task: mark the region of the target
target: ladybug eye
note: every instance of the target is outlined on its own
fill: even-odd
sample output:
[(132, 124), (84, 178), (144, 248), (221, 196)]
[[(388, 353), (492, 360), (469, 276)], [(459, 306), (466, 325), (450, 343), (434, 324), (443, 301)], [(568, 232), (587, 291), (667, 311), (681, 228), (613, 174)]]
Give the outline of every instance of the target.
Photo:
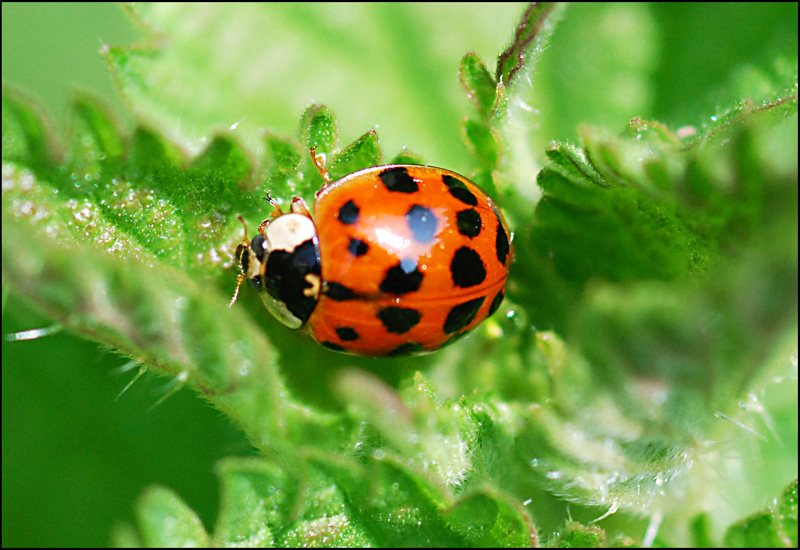
[(258, 260), (263, 263), (266, 251), (265, 246), (265, 237), (259, 234), (252, 239), (250, 243), (250, 247)]

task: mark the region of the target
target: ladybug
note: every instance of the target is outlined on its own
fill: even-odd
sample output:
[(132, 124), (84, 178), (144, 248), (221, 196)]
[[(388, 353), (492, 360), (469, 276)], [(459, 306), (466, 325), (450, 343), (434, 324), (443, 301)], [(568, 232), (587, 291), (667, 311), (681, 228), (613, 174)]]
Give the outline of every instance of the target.
[(511, 256), (510, 234), (498, 207), (479, 187), (461, 175), (446, 169), (420, 165), (386, 165), (363, 169), (333, 182), (312, 148), (311, 155), (325, 182), (315, 198), (313, 218), (304, 200), (295, 197), (287, 213), (272, 199), (268, 199), (276, 209), (258, 228), (258, 234), (248, 241), (246, 227), (244, 239), (237, 249), (235, 258), (241, 270), (233, 302), (244, 279), (258, 292), (267, 309), (289, 328), (300, 329), (327, 349), (363, 356), (399, 356), (432, 352), (464, 335), (497, 310), (503, 299)]

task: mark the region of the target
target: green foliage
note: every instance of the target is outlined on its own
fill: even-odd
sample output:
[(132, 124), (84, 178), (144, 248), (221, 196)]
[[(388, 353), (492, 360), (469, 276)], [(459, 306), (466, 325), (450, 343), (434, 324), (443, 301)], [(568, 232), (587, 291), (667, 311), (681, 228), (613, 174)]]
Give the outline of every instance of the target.
[[(340, 144), (339, 120), (328, 106), (313, 103), (301, 114), (297, 135), (219, 129), (200, 152), (190, 153), (218, 120), (198, 105), (225, 103), (219, 89), (191, 90), (197, 105), (187, 105), (165, 91), (178, 82), (168, 69), (176, 64), (189, 73), (221, 54), (189, 37), (174, 7), (138, 4), (127, 9), (174, 44), (107, 49), (106, 55), (124, 94), (146, 114), (132, 133), (124, 131), (98, 100), (82, 94), (74, 101), (70, 134), (63, 153), (33, 101), (8, 86), (3, 89), (3, 282), (63, 326), (133, 358), (149, 370), (195, 390), (242, 429), (261, 457), (222, 459), (217, 468), (222, 498), (216, 525), (206, 526), (173, 490), (153, 486), (140, 498), (134, 527), (117, 527), (116, 542), (136, 545), (419, 546), (629, 546), (647, 537), (636, 515), (666, 517), (658, 543), (797, 546), (797, 481), (789, 486), (770, 509), (743, 518), (738, 508), (726, 516), (703, 510), (727, 489), (697, 465), (711, 462), (738, 488), (759, 483), (719, 457), (718, 440), (743, 449), (754, 433), (773, 432), (773, 421), (756, 422), (739, 413), (749, 398), (769, 393), (782, 375), (797, 378), (787, 359), (797, 348), (797, 82), (781, 72), (740, 77), (762, 93), (731, 104), (706, 124), (680, 130), (641, 117), (617, 119), (614, 130), (585, 125), (577, 129), (581, 144), (555, 140), (537, 160), (526, 107), (531, 98), (527, 85), (559, 18), (568, 16), (562, 4), (530, 5), (491, 72), (475, 52), (463, 55), (458, 76), (473, 111), (462, 116), (462, 133), (474, 166), (471, 177), (501, 203), (514, 231), (515, 254), (505, 307), (472, 335), (429, 357), (373, 360), (334, 355), (270, 320), (244, 287), (235, 308), (227, 307), (234, 284), (230, 258), (242, 237), (239, 213), (251, 229), (270, 214), (269, 197), (281, 202), (298, 195), (311, 204), (322, 179), (309, 153), (321, 154), (332, 178), (386, 162), (376, 129)], [(182, 116), (191, 137), (184, 139), (164, 130), (174, 116)], [(424, 162), (421, 156), (406, 149), (390, 153), (391, 162)], [(591, 521), (617, 511), (600, 526)], [(260, 54), (240, 51), (245, 61)]]
[(797, 480), (794, 480), (775, 501), (775, 505), (769, 509), (753, 514), (733, 524), (727, 529), (722, 542), (726, 547), (793, 547), (797, 545)]

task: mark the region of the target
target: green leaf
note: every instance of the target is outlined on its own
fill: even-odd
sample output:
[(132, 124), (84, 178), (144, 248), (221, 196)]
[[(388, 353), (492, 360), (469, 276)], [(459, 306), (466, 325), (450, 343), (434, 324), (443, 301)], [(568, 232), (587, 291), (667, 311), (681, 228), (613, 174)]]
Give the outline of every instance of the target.
[[(3, 89), (3, 275), (5, 284), (69, 330), (109, 346), (169, 380), (170, 389), (188, 385), (234, 422), (264, 458), (223, 460), (218, 469), (223, 496), (213, 538), (176, 496), (156, 488), (143, 499), (138, 532), (119, 527), (118, 540), (135, 544), (399, 546), (533, 545), (541, 533), (559, 532), (553, 544), (598, 546), (652, 539), (656, 511), (665, 518), (658, 541), (684, 545), (689, 537), (713, 543), (717, 511), (698, 517), (702, 504), (726, 496), (724, 483), (738, 490), (730, 505), (751, 510), (767, 481), (787, 475), (782, 463), (796, 464), (790, 421), (796, 417), (796, 396), (776, 405), (769, 392), (791, 375), (797, 324), (797, 195), (796, 78), (776, 78), (783, 71), (741, 70), (733, 78), (746, 95), (686, 128), (643, 117), (651, 87), (625, 101), (595, 85), (596, 101), (575, 102), (553, 92), (553, 79), (536, 60), (564, 8), (538, 4), (527, 9), (508, 49), (499, 57), (496, 81), (475, 54), (445, 53), (451, 67), (433, 79), (419, 75), (440, 49), (427, 42), (448, 18), (404, 17), (410, 7), (367, 7), (391, 23), (345, 25), (320, 6), (291, 8), (304, 16), (284, 30), (303, 42), (274, 54), (298, 76), (326, 83), (325, 104), (366, 113), (367, 123), (315, 103), (305, 109), (297, 135), (287, 136), (276, 121), (285, 116), (295, 125), (303, 104), (283, 103), (289, 81), (261, 74), (273, 58), (263, 50), (265, 7), (230, 8), (140, 4), (127, 8), (149, 28), (144, 46), (107, 49), (117, 80), (141, 119), (129, 134), (100, 102), (86, 95), (77, 97), (64, 155), (31, 100)], [(513, 229), (515, 259), (502, 309), (472, 334), (431, 356), (397, 360), (372, 360), (331, 354), (270, 319), (245, 286), (233, 308), (225, 308), (235, 287), (232, 253), (243, 238), (238, 213), (253, 227), (270, 214), (265, 195), (285, 204), (295, 195), (311, 203), (323, 180), (308, 151), (316, 147), (333, 179), (382, 162), (384, 140), (395, 140), (393, 162), (422, 163), (406, 142), (440, 165), (444, 150), (471, 168), (470, 177), (493, 195)], [(604, 78), (609, 87), (631, 90), (650, 82), (657, 22), (643, 6), (574, 7), (569, 12), (598, 8), (621, 37), (599, 26), (579, 60), (610, 57)], [(732, 527), (727, 541), (796, 546), (796, 482), (774, 507)], [(569, 110), (610, 105), (611, 124), (569, 125), (581, 143), (543, 142), (560, 135), (547, 124), (548, 101)], [(362, 94), (383, 99), (386, 111), (406, 113), (405, 129), (383, 125), (352, 140), (349, 128), (376, 128), (379, 115), (361, 104)], [(439, 112), (457, 113), (467, 148), (443, 137), (428, 144), (423, 130), (440, 129)], [(413, 70), (381, 45), (395, 35), (416, 55)], [(323, 52), (335, 75), (301, 71), (307, 53)], [(446, 97), (460, 55), (459, 79), (473, 107)], [(574, 86), (593, 77), (565, 62), (555, 71)], [(341, 42), (354, 46), (357, 72), (344, 67)], [(633, 44), (644, 35), (646, 51), (600, 47), (596, 44)], [(613, 70), (630, 62), (630, 80), (618, 81)], [(330, 100), (339, 85), (346, 86), (348, 102)], [(377, 89), (396, 75), (394, 95)], [(723, 475), (707, 475), (706, 463)]]
[(316, 148), (316, 155), (331, 153), (338, 139), (338, 131), (336, 122), (331, 111), (325, 105), (312, 105), (306, 110), (301, 119), (300, 126), (301, 138), (307, 149)]
[(87, 164), (85, 172), (90, 173), (111, 162), (121, 162), (125, 153), (126, 146), (120, 134), (120, 124), (113, 120), (113, 114), (106, 108), (101, 107), (90, 95), (82, 95), (75, 100), (73, 108), (72, 131), (75, 137), (69, 142), (73, 147), (69, 158), (76, 164)]
[(478, 160), (480, 167), (490, 170), (497, 166), (498, 160), (498, 147), (497, 140), (491, 129), (479, 122), (468, 119), (464, 119), (463, 124), (465, 139), (469, 148)]
[(547, 157), (551, 162), (548, 168), (556, 171), (573, 185), (593, 188), (592, 184), (587, 186), (587, 182), (603, 188), (608, 187), (609, 183), (598, 173), (596, 169), (586, 156), (586, 152), (577, 146), (567, 143), (559, 143), (550, 145), (546, 153)]
[(728, 528), (723, 538), (723, 544), (727, 547), (747, 548), (751, 547), (772, 548), (784, 547), (778, 535), (773, 511), (767, 510), (752, 515), (737, 522)]
[(200, 520), (192, 510), (172, 490), (155, 486), (150, 488), (142, 495), (137, 508), (137, 520), (143, 546), (158, 547), (166, 547), (209, 546), (210, 540)]
[[(236, 125), (234, 134), (261, 156), (258, 143), (264, 128), (283, 135), (294, 134), (298, 114), (312, 100), (327, 104), (347, 121), (348, 140), (376, 125), (383, 130), (385, 151), (396, 151), (406, 145), (422, 150), (439, 165), (451, 167), (462, 161), (458, 123), (463, 115), (453, 84), (458, 58), (468, 50), (493, 53), (505, 39), (522, 9), (512, 4), (462, 6), (455, 4), (424, 5), (418, 4), (350, 5), (344, 13), (333, 5), (289, 4), (280, 9), (265, 5), (218, 6), (213, 4), (164, 6), (157, 3), (124, 4), (134, 27), (143, 30), (143, 38), (131, 47), (105, 46), (103, 51), (118, 89), (138, 118), (193, 153), (204, 149), (204, 138)], [(451, 34), (445, 43), (440, 42), (443, 29), (439, 22), (447, 20)]]
[(694, 517), (690, 524), (690, 528), (692, 539), (693, 547), (710, 547), (714, 546), (712, 537), (711, 536), (711, 519), (709, 514), (704, 512)]
[(472, 101), (482, 118), (488, 118), (495, 101), (495, 93), (496, 83), (486, 67), (475, 53), (471, 52), (463, 56), (459, 72), (459, 78), (468, 98)]
[(374, 166), (379, 166), (382, 162), (382, 155), (379, 140), (376, 131), (372, 130), (362, 136), (338, 153), (334, 160), (328, 168), (332, 178), (336, 179), (357, 171)]
[(364, 466), (360, 466), (349, 460), (342, 459), (334, 460), (327, 457), (313, 457), (314, 464), (331, 476), (343, 490), (354, 522), (362, 526), (370, 539), (380, 546), (390, 545), (392, 541), (403, 541), (413, 546), (463, 546), (464, 541), (448, 528), (440, 512), (443, 504), (441, 492), (426, 479), (414, 473), (392, 454), (384, 451), (374, 453)]
[(781, 539), (781, 544), (787, 547), (796, 547), (798, 543), (798, 483), (796, 479), (788, 485), (783, 493), (778, 499), (776, 509), (776, 518), (778, 525), (778, 533)]
[(30, 99), (25, 97), (23, 93), (11, 87), (4, 84), (2, 94), (2, 144), (4, 160), (15, 161), (36, 166), (49, 167), (55, 162), (54, 144), (52, 142), (52, 130), (46, 127), (41, 113), (30, 107)]
[(265, 146), (265, 157), (264, 164), (268, 166), (265, 183), (270, 192), (276, 196), (289, 195), (294, 191), (293, 178), (300, 166), (301, 158), (306, 158), (307, 152), (303, 153), (300, 146), (293, 140), (269, 133), (264, 136)]
[(495, 78), (507, 87), (515, 85), (517, 80), (521, 79), (530, 74), (537, 59), (540, 55), (552, 31), (553, 23), (562, 8), (556, 3), (542, 2), (544, 3), (531, 3), (522, 17), (511, 43), (505, 51), (499, 56), (497, 66)]
[(273, 528), (283, 526), (287, 521), (292, 502), (296, 498), (296, 488), (280, 468), (263, 460), (227, 459), (216, 466), (222, 487), (220, 513), (214, 536), (217, 545), (237, 543), (255, 546), (271, 546), (275, 544)]
[(447, 517), (453, 529), (460, 531), (470, 545), (477, 547), (522, 547), (535, 546), (537, 542), (537, 534), (534, 525), (517, 502), (505, 495), (499, 494), (490, 489), (469, 493), (447, 511)]
[[(444, 406), (436, 402), (435, 395), (420, 373), (416, 375), (414, 386), (406, 389), (407, 396), (401, 400), (396, 392), (374, 377), (358, 371), (345, 371), (341, 376), (337, 387), (350, 406), (350, 413), (356, 422), (370, 419), (370, 423), (384, 441), (403, 456), (417, 455), (425, 457), (420, 463), (414, 462), (419, 471), (447, 485), (460, 485), (472, 467), (468, 451), (475, 436), (475, 426), (468, 409), (454, 404)], [(410, 400), (414, 405), (409, 409), (405, 403)]]
[(781, 545), (776, 533), (776, 528), (772, 512), (764, 512), (755, 514), (736, 523), (727, 530), (723, 539), (723, 543), (726, 547), (747, 548), (771, 548), (780, 547)]
[(409, 164), (424, 165), (425, 163), (422, 156), (409, 150), (405, 148), (393, 158), (390, 164)]
[(595, 548), (604, 547), (606, 542), (606, 534), (602, 529), (596, 526), (585, 526), (575, 522), (570, 522), (566, 527), (565, 532), (561, 534), (554, 546), (568, 548)]

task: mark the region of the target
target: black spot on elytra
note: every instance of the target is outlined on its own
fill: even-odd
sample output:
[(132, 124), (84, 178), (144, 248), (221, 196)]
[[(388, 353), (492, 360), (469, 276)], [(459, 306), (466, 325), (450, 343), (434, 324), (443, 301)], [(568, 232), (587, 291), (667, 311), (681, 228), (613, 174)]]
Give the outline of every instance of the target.
[(392, 192), (411, 193), (418, 191), (418, 183), (411, 177), (406, 168), (400, 167), (395, 167), (384, 170), (379, 173), (379, 177), (387, 189)]
[(492, 315), (499, 307), (503, 300), (504, 296), (504, 290), (500, 290), (494, 298), (490, 306), (487, 316)]
[(384, 278), (379, 287), (382, 292), (394, 294), (405, 294), (418, 290), (424, 277), (422, 273), (418, 269), (415, 261), (405, 260), (388, 269)]
[(356, 296), (354, 291), (350, 288), (344, 285), (334, 282), (327, 282), (324, 292), (330, 298), (336, 301), (345, 301), (354, 299)]
[(320, 342), (320, 345), (330, 350), (342, 352), (345, 352), (345, 348), (342, 346), (336, 343), (327, 341), (322, 341), (324, 342)]
[(349, 242), (347, 250), (352, 255), (356, 257), (366, 255), (369, 249), (369, 245), (364, 241), (357, 239), (351, 238)]
[(505, 265), (506, 260), (510, 250), (509, 236), (508, 235), (497, 211), (495, 209), (495, 215), (498, 223), (496, 241), (496, 249), (498, 261), (502, 264)]
[(340, 327), (335, 329), (338, 336), (342, 341), (354, 341), (358, 340), (359, 336), (356, 330), (351, 327)]
[(353, 200), (350, 200), (339, 209), (338, 215), (338, 219), (342, 224), (351, 225), (357, 222), (360, 214), (360, 209)]
[(443, 175), (442, 179), (452, 196), (464, 203), (471, 206), (476, 206), (478, 203), (478, 199), (467, 187), (463, 181), (451, 175)]
[(415, 205), (411, 207), (406, 215), (408, 226), (412, 233), (415, 241), (422, 243), (429, 243), (435, 238), (437, 230), (437, 220), (433, 212), (429, 209), (420, 205)]
[(457, 287), (467, 288), (481, 284), (485, 280), (486, 274), (485, 266), (478, 253), (469, 247), (461, 247), (456, 252), (451, 263), (450, 269), (453, 282)]
[(419, 312), (413, 309), (392, 306), (383, 309), (378, 313), (378, 317), (388, 332), (395, 334), (404, 334), (413, 328), (419, 321), (421, 317)]
[(451, 334), (459, 331), (468, 326), (475, 318), (485, 299), (483, 296), (460, 304), (451, 309), (445, 321), (443, 329), (446, 334)]
[(482, 223), (480, 215), (475, 209), (465, 209), (456, 213), (457, 222), (457, 226), (459, 233), (470, 238), (474, 238), (480, 234), (482, 227)]

